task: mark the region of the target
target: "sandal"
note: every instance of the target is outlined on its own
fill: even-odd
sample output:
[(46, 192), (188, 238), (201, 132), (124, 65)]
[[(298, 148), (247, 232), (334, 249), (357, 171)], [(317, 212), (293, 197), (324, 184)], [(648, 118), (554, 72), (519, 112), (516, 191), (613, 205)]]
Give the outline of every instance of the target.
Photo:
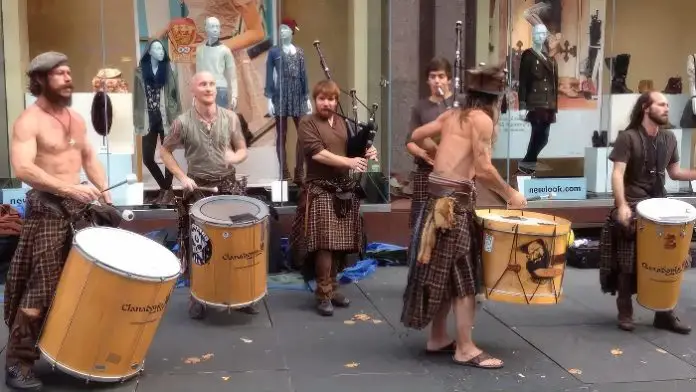
[(452, 357), (452, 360), (458, 365), (467, 366), (484, 369), (499, 369), (503, 367), (504, 363), (499, 364), (501, 365), (492, 365), (486, 366), (481, 364), (488, 360), (500, 360), (482, 351), (480, 354), (474, 357), (467, 361), (460, 361)]
[(426, 348), (426, 354), (430, 355), (437, 354), (450, 354), (455, 352), (456, 348), (456, 341), (452, 341), (451, 343), (445, 346), (438, 349), (433, 350), (429, 349)]

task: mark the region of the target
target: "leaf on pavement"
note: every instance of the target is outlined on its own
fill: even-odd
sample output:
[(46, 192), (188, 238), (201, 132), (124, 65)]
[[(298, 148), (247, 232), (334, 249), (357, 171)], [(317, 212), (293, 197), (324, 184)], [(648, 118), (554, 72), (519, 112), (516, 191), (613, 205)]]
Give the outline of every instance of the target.
[(344, 367), (349, 368), (357, 368), (359, 365), (359, 363), (353, 362), (349, 363), (348, 363), (344, 365)]
[(242, 341), (243, 341), (243, 342), (248, 344), (253, 342), (253, 340), (246, 338), (243, 337), (239, 339)]
[(582, 370), (574, 368), (570, 369), (569, 368), (568, 372), (574, 375), (580, 375), (582, 374)]
[(215, 356), (213, 355), (215, 354), (210, 353), (206, 354), (202, 356), (202, 360), (206, 361), (209, 360), (213, 357)]
[(611, 350), (611, 354), (615, 356), (618, 356), (623, 355), (623, 351), (622, 350), (618, 348), (615, 348)]
[(200, 358), (196, 357), (189, 357), (191, 358), (186, 358), (184, 361), (184, 363), (189, 364), (196, 364), (201, 362)]
[(357, 323), (353, 320), (346, 320), (345, 319), (344, 324), (349, 325), (354, 325)]
[(667, 351), (664, 350), (660, 348), (657, 348), (656, 351), (663, 354), (667, 354)]
[(372, 318), (368, 315), (363, 313), (361, 313), (353, 316), (353, 319), (361, 321), (367, 321), (371, 319)]
[(374, 324), (381, 324), (382, 322), (382, 320), (374, 319), (372, 320)]

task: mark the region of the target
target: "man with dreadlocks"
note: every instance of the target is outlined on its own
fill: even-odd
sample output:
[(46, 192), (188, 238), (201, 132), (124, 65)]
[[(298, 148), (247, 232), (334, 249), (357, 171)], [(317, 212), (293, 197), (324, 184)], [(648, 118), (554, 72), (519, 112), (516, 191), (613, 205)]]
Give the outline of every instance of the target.
[[(663, 129), (669, 125), (669, 106), (666, 97), (662, 93), (649, 91), (641, 94), (632, 110), (628, 127), (619, 133), (609, 158), (614, 164), (611, 178), (616, 207), (610, 212), (602, 231), (600, 241), (600, 280), (602, 292), (617, 294), (618, 326), (621, 330), (630, 331), (634, 329), (633, 319), (632, 296), (637, 291), (636, 272), (636, 230), (635, 226), (636, 206), (641, 201), (652, 198), (661, 198), (666, 196), (665, 183), (665, 170), (673, 180), (688, 181), (696, 179), (696, 171), (680, 169), (677, 139), (671, 130)], [(691, 328), (681, 322), (672, 311), (656, 312), (653, 324), (655, 328), (667, 330), (683, 334), (690, 334)]]
[[(439, 134), (441, 140), (434, 161), (434, 168), (428, 179), (429, 197), (415, 224), (410, 253), (410, 270), (404, 297), (402, 321), (409, 328), (422, 329), (432, 322), (431, 332), (427, 344), (426, 353), (452, 353), (454, 362), (461, 365), (490, 369), (503, 367), (503, 361), (492, 357), (477, 347), (472, 340), (476, 296), (479, 292), (480, 274), (479, 256), (474, 211), (476, 200), (475, 178), (503, 197), (511, 208), (524, 208), (527, 203), (524, 197), (504, 181), (491, 162), (492, 145), (496, 135), (495, 125), (499, 119), (501, 99), (505, 90), (505, 70), (501, 67), (483, 66), (465, 71), (465, 97), (459, 108), (445, 112), (434, 121), (416, 129), (410, 140), (422, 145), (423, 141)], [(457, 326), (457, 340), (452, 342), (447, 333), (447, 317), (453, 307)]]
[[(207, 71), (195, 74), (190, 84), (194, 100), (193, 107), (180, 115), (172, 124), (170, 133), (163, 142), (160, 154), (165, 165), (181, 183), (184, 189), (183, 198), (177, 199), (177, 203), (180, 254), (184, 268), (188, 267), (190, 255), (189, 232), (189, 205), (203, 198), (211, 195), (211, 193), (197, 188), (202, 187), (210, 188), (217, 187), (220, 194), (229, 194), (242, 195), (246, 193), (246, 181), (237, 181), (235, 166), (247, 159), (247, 146), (239, 116), (232, 111), (216, 105), (217, 90), (214, 76)], [(205, 307), (191, 297), (189, 311), (189, 316), (194, 319), (201, 319), (205, 317)], [(173, 151), (179, 148), (184, 148), (188, 169), (188, 174), (182, 170), (173, 156)], [(239, 310), (251, 314), (257, 314), (258, 310), (252, 305)]]

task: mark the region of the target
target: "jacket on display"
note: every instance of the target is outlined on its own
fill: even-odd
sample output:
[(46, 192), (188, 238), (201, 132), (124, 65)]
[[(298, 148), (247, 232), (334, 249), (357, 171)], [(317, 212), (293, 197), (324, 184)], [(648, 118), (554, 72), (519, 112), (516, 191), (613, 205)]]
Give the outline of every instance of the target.
[[(151, 45), (155, 42), (159, 42), (166, 48), (163, 42), (158, 40), (154, 40), (149, 42), (148, 46), (144, 49), (144, 53), (135, 72), (133, 91), (133, 113), (135, 132), (142, 131), (141, 135), (146, 135), (149, 131), (149, 117), (147, 105), (147, 100), (145, 83), (161, 85), (160, 104), (159, 104), (162, 114), (162, 121), (165, 135), (169, 134), (169, 127), (171, 124), (182, 111), (177, 82), (177, 74), (165, 49), (165, 58), (159, 65), (158, 69), (163, 69), (167, 73), (154, 75), (152, 71), (151, 61), (151, 57), (149, 53)], [(147, 68), (143, 71), (143, 65)]]
[(544, 57), (531, 48), (526, 50), (522, 53), (520, 61), (518, 97), (520, 110), (550, 109), (557, 112), (558, 86), (559, 82), (558, 77), (558, 66), (555, 60), (551, 57)]

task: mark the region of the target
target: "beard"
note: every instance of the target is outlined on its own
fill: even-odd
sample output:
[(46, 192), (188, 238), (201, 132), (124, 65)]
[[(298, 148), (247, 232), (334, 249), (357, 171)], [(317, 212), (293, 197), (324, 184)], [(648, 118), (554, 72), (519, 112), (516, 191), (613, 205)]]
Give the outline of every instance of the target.
[(320, 109), (316, 112), (319, 117), (326, 120), (330, 119), (333, 115), (333, 112), (327, 109)]
[(648, 115), (649, 119), (660, 126), (664, 126), (669, 124), (669, 119), (667, 116), (661, 117), (652, 112), (649, 112)]
[[(44, 90), (43, 95), (51, 104), (56, 106), (67, 107), (71, 106), (72, 102), (72, 94), (66, 97), (60, 94), (60, 90), (53, 89), (48, 87)], [(72, 88), (72, 85), (67, 85), (62, 88)]]

